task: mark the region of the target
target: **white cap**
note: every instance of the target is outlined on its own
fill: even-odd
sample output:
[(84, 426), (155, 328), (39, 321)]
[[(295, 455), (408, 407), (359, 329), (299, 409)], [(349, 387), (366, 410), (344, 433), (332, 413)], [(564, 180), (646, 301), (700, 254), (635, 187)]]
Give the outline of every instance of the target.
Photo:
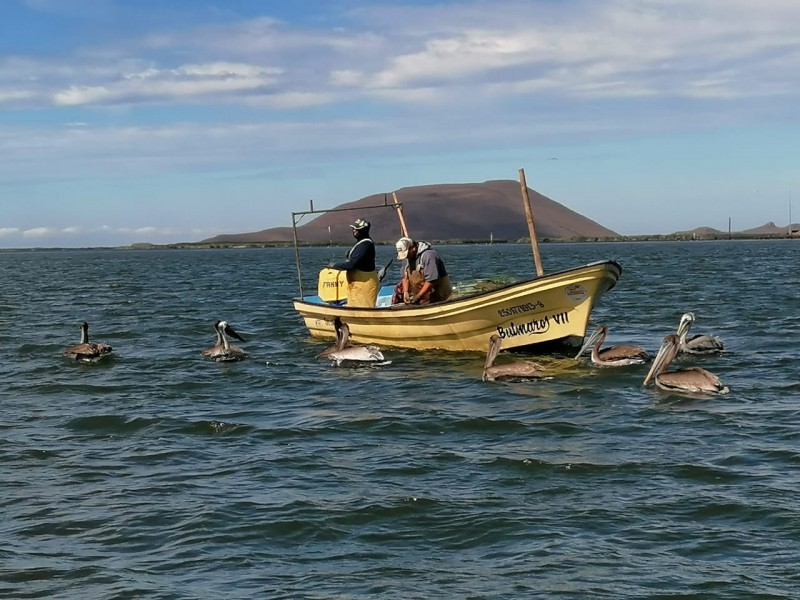
[(406, 259), (408, 254), (409, 248), (414, 245), (414, 241), (410, 238), (406, 237), (402, 237), (396, 242), (397, 258), (398, 260), (402, 260)]

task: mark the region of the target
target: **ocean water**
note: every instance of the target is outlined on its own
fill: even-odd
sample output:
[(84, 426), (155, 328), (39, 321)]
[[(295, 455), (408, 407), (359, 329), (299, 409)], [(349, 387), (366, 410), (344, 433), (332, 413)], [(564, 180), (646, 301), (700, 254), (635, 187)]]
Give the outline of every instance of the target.
[[(384, 350), (391, 365), (340, 369), (314, 357), (327, 344), (310, 339), (289, 300), (298, 290), (292, 249), (0, 252), (0, 566), (0, 598), (795, 598), (800, 596), (800, 267), (800, 243), (776, 241), (542, 244), (546, 272), (607, 258), (623, 265), (622, 278), (594, 310), (594, 321), (610, 326), (608, 344), (635, 343), (654, 351), (687, 310), (698, 315), (693, 332), (719, 334), (727, 343), (724, 355), (680, 360), (715, 372), (732, 391), (728, 396), (689, 398), (642, 386), (647, 367), (602, 369), (564, 355), (536, 357), (554, 376), (538, 383), (482, 383), (483, 355)], [(529, 277), (534, 269), (528, 245), (442, 246), (440, 250), (455, 281), (484, 277)], [(227, 319), (244, 337), (251, 360), (232, 364), (208, 363), (198, 352), (214, 342), (213, 319)], [(111, 343), (116, 356), (104, 364), (75, 364), (60, 354), (78, 339), (82, 320), (89, 321), (92, 340)], [(301, 251), (307, 288), (313, 289), (316, 270), (347, 249), (314, 248)], [(392, 257), (389, 246), (378, 248), (379, 263)]]

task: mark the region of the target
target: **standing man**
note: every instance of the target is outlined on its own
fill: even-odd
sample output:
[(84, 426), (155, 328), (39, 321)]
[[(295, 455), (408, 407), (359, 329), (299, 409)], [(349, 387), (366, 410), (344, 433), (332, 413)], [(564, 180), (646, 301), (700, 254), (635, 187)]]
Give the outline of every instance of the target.
[(403, 278), (401, 282), (402, 297), (404, 304), (425, 304), (444, 301), (448, 299), (452, 293), (451, 282), (443, 261), (429, 243), (421, 241), (417, 242), (410, 238), (402, 237), (396, 242), (397, 258), (403, 261)]
[(357, 241), (348, 253), (345, 261), (335, 263), (331, 268), (347, 271), (348, 293), (347, 306), (354, 307), (374, 307), (380, 287), (379, 280), (375, 270), (375, 262), (376, 252), (374, 243), (370, 236), (370, 222), (359, 218), (351, 225), (353, 236)]

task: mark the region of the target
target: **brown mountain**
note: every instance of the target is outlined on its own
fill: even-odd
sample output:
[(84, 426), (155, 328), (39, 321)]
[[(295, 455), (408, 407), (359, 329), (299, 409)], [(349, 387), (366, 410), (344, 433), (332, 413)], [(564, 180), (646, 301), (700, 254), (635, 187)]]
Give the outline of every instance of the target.
[[(765, 235), (782, 235), (788, 232), (789, 226), (794, 231), (798, 226), (797, 224), (781, 227), (771, 221), (761, 226), (740, 231), (731, 232), (736, 234), (752, 236)], [(698, 227), (689, 231), (676, 232), (672, 235), (688, 235), (692, 234), (700, 236), (718, 236), (727, 235), (727, 232), (710, 227)]]
[[(748, 234), (785, 234), (788, 230), (788, 226), (781, 227), (776, 225), (774, 222), (770, 221), (762, 226), (742, 231), (742, 233)], [(794, 224), (790, 227), (794, 229), (798, 226)]]
[(673, 233), (672, 235), (697, 235), (708, 236), (721, 235), (724, 233), (722, 231), (708, 226), (702, 226), (686, 231), (681, 231)]
[[(519, 182), (511, 180), (498, 180), (479, 183), (426, 185), (402, 188), (395, 193), (403, 206), (403, 212), (410, 235), (418, 239), (435, 240), (484, 240), (493, 235), (495, 239), (515, 240), (529, 236)], [(359, 217), (370, 220), (372, 238), (380, 242), (395, 241), (401, 235), (398, 217), (394, 210), (380, 208), (326, 213), (298, 226), (298, 239), (307, 242), (351, 241), (352, 236), (349, 224)], [(617, 233), (534, 191), (529, 189), (537, 238), (618, 237)], [(203, 241), (208, 243), (221, 242), (271, 242), (292, 240), (292, 227), (279, 227), (248, 233), (220, 235)], [(392, 194), (375, 194), (336, 207), (340, 209), (389, 204), (393, 204)]]

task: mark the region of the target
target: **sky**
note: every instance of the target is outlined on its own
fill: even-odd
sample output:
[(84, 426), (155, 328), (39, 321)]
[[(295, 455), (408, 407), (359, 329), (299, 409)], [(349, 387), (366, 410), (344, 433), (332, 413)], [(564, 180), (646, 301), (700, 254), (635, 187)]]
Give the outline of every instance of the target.
[(291, 225), (291, 212), (332, 207), (370, 195), (418, 185), (516, 179), (523, 168), (529, 187), (621, 234), (665, 234), (704, 226), (741, 231), (772, 221), (781, 226), (800, 219), (800, 5), (794, 0), (543, 0), (1, 0), (0, 5), (0, 248), (115, 246), (140, 242), (171, 243)]

